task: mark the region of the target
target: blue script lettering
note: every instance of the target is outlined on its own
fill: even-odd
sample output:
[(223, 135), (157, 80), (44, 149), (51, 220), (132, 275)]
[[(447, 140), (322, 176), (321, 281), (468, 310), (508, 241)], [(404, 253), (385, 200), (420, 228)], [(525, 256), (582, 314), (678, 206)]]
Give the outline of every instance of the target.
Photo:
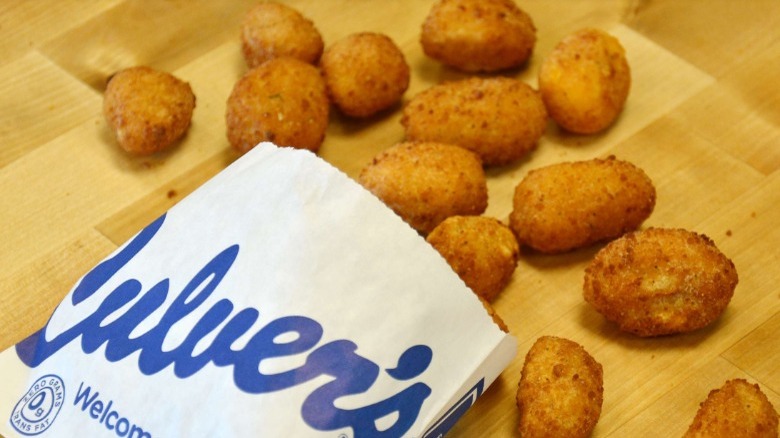
[[(162, 279), (143, 293), (144, 286), (138, 279), (128, 278), (110, 291), (94, 312), (50, 340), (45, 336), (48, 325), (16, 346), (17, 356), (30, 367), (36, 367), (72, 341), (80, 338), (82, 350), (89, 355), (105, 345), (105, 358), (113, 363), (139, 351), (138, 368), (145, 375), (155, 374), (172, 365), (174, 374), (180, 378), (190, 377), (210, 363), (220, 367), (232, 367), (234, 383), (243, 391), (256, 394), (284, 390), (324, 375), (334, 378), (310, 393), (302, 403), (301, 414), (304, 421), (315, 429), (325, 431), (352, 428), (355, 438), (401, 436), (411, 428), (431, 390), (425, 383), (417, 382), (382, 401), (356, 409), (342, 409), (335, 406), (337, 398), (368, 392), (380, 375), (380, 366), (356, 353), (357, 345), (348, 340), (336, 340), (318, 346), (323, 335), (323, 327), (316, 320), (303, 316), (286, 316), (270, 321), (253, 334), (242, 349), (236, 351), (230, 346), (250, 329), (261, 315), (257, 309), (247, 308), (234, 312), (234, 304), (226, 298), (216, 301), (194, 325), (180, 345), (166, 352), (162, 347), (171, 327), (201, 306), (215, 291), (237, 258), (240, 246), (232, 245), (213, 257), (187, 284), (166, 308), (162, 309), (170, 290), (170, 279)], [(96, 293), (148, 244), (166, 221), (164, 215), (143, 230), (118, 252), (98, 265), (83, 278), (73, 291), (71, 302), (75, 306)], [(384, 370), (395, 381), (409, 380), (419, 376), (427, 369), (432, 359), (432, 350), (423, 344), (405, 349), (394, 368)], [(264, 360), (304, 353), (309, 352), (303, 365), (296, 369), (270, 374), (261, 373), (260, 365)], [(160, 321), (145, 333), (131, 338), (132, 331), (158, 309), (163, 313)], [(193, 354), (197, 343), (221, 325), (212, 342), (199, 354)], [(376, 420), (397, 412), (395, 423), (380, 429)], [(137, 300), (109, 323), (102, 322), (133, 300)], [(81, 394), (90, 405), (88, 391)]]

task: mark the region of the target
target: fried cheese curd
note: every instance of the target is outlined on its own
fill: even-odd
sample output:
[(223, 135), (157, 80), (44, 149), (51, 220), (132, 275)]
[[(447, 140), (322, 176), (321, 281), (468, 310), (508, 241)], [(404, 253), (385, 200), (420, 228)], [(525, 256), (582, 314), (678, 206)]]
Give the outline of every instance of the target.
[(281, 57), (292, 57), (311, 64), (316, 64), (319, 60), (324, 48), (324, 43), (321, 35), (311, 20), (305, 17), (297, 10), (289, 6), (274, 1), (266, 1), (257, 5), (246, 14), (241, 26), (241, 33), (242, 53), (247, 64), (251, 69), (271, 59)]
[(350, 35), (330, 45), (324, 52), (320, 64), (331, 100), (347, 116), (364, 118), (371, 116), (398, 103), (409, 86), (410, 78), (410, 69), (403, 54), (396, 44), (387, 35), (371, 32), (364, 32)]
[(519, 246), (511, 230), (497, 219), (483, 216), (451, 216), (443, 221), (425, 238), (444, 258), (461, 279), (478, 295), (488, 301), (492, 301), (508, 284), (517, 265), (519, 254)]
[(439, 0), (432, 7), (422, 27), (421, 44), (426, 55), (456, 69), (467, 72), (491, 72), (522, 66), (532, 54), (536, 40), (536, 29), (530, 16), (511, 0)]
[(560, 126), (570, 132), (580, 134), (593, 134), (604, 130), (611, 125), (623, 110), (631, 85), (631, 75), (624, 49), (616, 38), (603, 31), (596, 29), (584, 29), (565, 37), (544, 60), (541, 66), (538, 77), (539, 90), (551, 118)]
[(576, 438), (590, 436), (600, 417), (603, 400), (603, 367), (581, 345), (568, 339), (550, 336), (544, 336), (537, 339), (527, 354), (523, 367), (516, 397), (516, 401), (520, 412), (519, 425), (520, 436), (525, 438), (544, 437), (555, 438), (559, 437)]
[(245, 153), (261, 142), (268, 141), (280, 146), (288, 146), (317, 152), (324, 139), (327, 128), (330, 104), (324, 82), (317, 68), (312, 65), (293, 58), (275, 58), (246, 73), (235, 85), (227, 101), (226, 118), (227, 136), (231, 145), (240, 153)]
[(113, 132), (120, 147), (131, 154), (148, 155), (170, 148), (182, 138), (190, 126), (193, 112), (196, 105), (196, 98), (189, 84), (166, 72), (158, 71), (146, 66), (138, 66), (125, 69), (116, 73), (109, 79), (104, 95), (103, 110), (106, 121)]
[(652, 182), (645, 172), (633, 164), (610, 156), (606, 159), (595, 159), (583, 161), (558, 163), (530, 171), (515, 188), (509, 223), (520, 243), (543, 253), (560, 253), (618, 237), (626, 232), (637, 229), (642, 222), (649, 217), (655, 206), (656, 192)]
[(477, 156), (465, 149), (453, 145), (428, 142), (402, 142), (390, 147), (377, 155), (359, 174), (357, 181), (381, 200), (413, 228), (422, 234), (428, 234), (441, 222), (448, 217), (456, 215), (480, 215), (487, 207), (487, 189), (486, 178), (481, 164)]
[(681, 229), (650, 228), (645, 230), (633, 232), (611, 242), (597, 253), (586, 269), (583, 290), (584, 299), (608, 320), (616, 323), (621, 330), (643, 337), (689, 332), (709, 325), (721, 315), (731, 300), (738, 281), (738, 275), (733, 262), (724, 255), (707, 236)]
[(706, 399), (700, 406), (692, 423), (683, 438), (778, 438), (778, 414), (774, 407), (757, 384), (750, 384), (746, 379), (733, 379), (725, 382), (722, 387), (711, 391)]
[(410, 141), (432, 141), (458, 145), (475, 152), (486, 166), (501, 165), (518, 160), (533, 150), (546, 129), (547, 115), (544, 105), (538, 93), (525, 83), (516, 79), (501, 77), (486, 78), (475, 77), (467, 79), (442, 83), (429, 88), (415, 95), (404, 107), (401, 122), (405, 129), (406, 139)]

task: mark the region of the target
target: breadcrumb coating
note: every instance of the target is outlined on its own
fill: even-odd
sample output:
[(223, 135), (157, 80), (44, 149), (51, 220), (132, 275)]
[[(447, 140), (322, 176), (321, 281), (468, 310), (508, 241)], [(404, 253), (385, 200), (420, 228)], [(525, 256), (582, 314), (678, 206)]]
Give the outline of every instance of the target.
[(543, 253), (559, 253), (587, 246), (597, 242), (611, 239), (638, 228), (651, 214), (655, 206), (656, 192), (652, 182), (645, 172), (630, 162), (610, 158), (560, 163), (531, 170), (515, 188), (510, 224), (520, 243)]
[(166, 150), (178, 142), (188, 130), (196, 103), (196, 98), (189, 84), (166, 72), (159, 71), (147, 66), (137, 66), (122, 70), (114, 74), (109, 80), (104, 94), (103, 111), (108, 124), (114, 133), (118, 144), (126, 151), (132, 154), (147, 155)]
[(467, 79), (443, 83), (432, 87), (416, 95), (405, 105), (401, 122), (405, 129), (406, 139), (410, 141), (432, 141), (458, 145), (477, 153), (485, 166), (502, 165), (515, 161), (525, 156), (534, 149), (545, 131), (547, 123), (547, 114), (543, 103), (538, 93), (522, 81), (504, 77), (483, 78), (474, 77)]
[(624, 49), (616, 38), (601, 30), (588, 28), (578, 31), (564, 38), (544, 60), (540, 69), (538, 79), (539, 89), (548, 112), (553, 120), (567, 131), (580, 134), (593, 134), (604, 130), (610, 126), (622, 111), (629, 93), (631, 84), (631, 73)]
[(511, 0), (439, 0), (432, 7), (422, 27), (421, 44), (426, 55), (447, 65), (466, 72), (493, 72), (521, 66), (531, 57), (536, 41), (536, 30), (532, 18)]
[(227, 101), (226, 118), (227, 136), (230, 143), (239, 153), (245, 153), (260, 142), (268, 141), (278, 145), (318, 151), (325, 137), (329, 114), (329, 102), (324, 82), (317, 68), (294, 58), (275, 58), (246, 73), (235, 85)]
[(476, 294), (490, 302), (504, 289), (511, 279), (517, 265), (519, 254), (519, 246), (511, 230), (497, 219), (483, 216), (452, 216), (442, 221), (425, 239), (440, 253), (459, 276)]
[(336, 42), (325, 50), (320, 63), (322, 71), (332, 102), (346, 115), (354, 117), (368, 117), (388, 108), (399, 102), (410, 83), (410, 70), (402, 52), (390, 38), (384, 34), (369, 32), (363, 32), (350, 35)]
[(689, 332), (709, 325), (721, 315), (730, 302), (738, 281), (738, 275), (733, 262), (724, 255), (707, 236), (683, 229), (652, 228), (630, 233), (610, 243), (599, 251), (586, 269), (584, 281), (584, 299), (607, 319), (616, 323), (620, 329), (643, 337)]
[(516, 400), (520, 413), (519, 428), (520, 436), (525, 438), (550, 437), (584, 438), (590, 436), (600, 417), (603, 400), (603, 368), (581, 345), (568, 339), (544, 335), (537, 340), (526, 355), (517, 392)]
[(254, 68), (271, 59), (282, 57), (292, 57), (311, 64), (316, 64), (319, 60), (324, 48), (324, 43), (321, 35), (311, 20), (305, 17), (297, 10), (287, 5), (271, 1), (265, 1), (252, 8), (246, 15), (241, 25), (241, 33), (242, 53), (247, 64), (250, 68)]
[(379, 154), (363, 169), (358, 177), (358, 181), (387, 205), (417, 231), (426, 235), (447, 217), (458, 215), (480, 215), (487, 207), (487, 187), (485, 175), (478, 157), (469, 151), (454, 145), (428, 142), (402, 142), (387, 149)]
[(727, 381), (721, 388), (711, 391), (706, 399), (701, 404), (692, 423), (683, 438), (778, 438), (778, 414), (774, 407), (757, 384), (750, 384), (746, 379), (733, 379)]

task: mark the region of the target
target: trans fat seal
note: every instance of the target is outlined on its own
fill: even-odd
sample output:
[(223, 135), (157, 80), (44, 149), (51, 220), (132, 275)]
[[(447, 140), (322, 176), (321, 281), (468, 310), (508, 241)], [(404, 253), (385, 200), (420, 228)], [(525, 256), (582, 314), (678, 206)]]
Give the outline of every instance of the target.
[(64, 402), (65, 392), (64, 383), (59, 376), (49, 374), (39, 378), (21, 398), (15, 407), (10, 418), (10, 422), (14, 429), (24, 435), (30, 436), (37, 435), (47, 430), (54, 422)]

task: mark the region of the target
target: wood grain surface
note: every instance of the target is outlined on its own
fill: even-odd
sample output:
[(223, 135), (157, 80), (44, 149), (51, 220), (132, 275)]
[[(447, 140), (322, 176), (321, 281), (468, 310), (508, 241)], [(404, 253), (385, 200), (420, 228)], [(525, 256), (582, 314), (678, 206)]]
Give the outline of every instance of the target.
[[(583, 345), (604, 367), (605, 389), (603, 411), (593, 436), (632, 437), (681, 436), (709, 391), (738, 376), (757, 383), (780, 410), (780, 99), (780, 3), (776, 0), (518, 0), (536, 23), (538, 40), (532, 60), (522, 69), (503, 73), (535, 85), (540, 62), (563, 36), (584, 26), (600, 27), (618, 37), (626, 49), (634, 81), (624, 113), (609, 131), (592, 137), (563, 134), (551, 122), (536, 151), (518, 163), (488, 170), (490, 203), (486, 214), (506, 221), (514, 187), (529, 170), (546, 164), (615, 154), (642, 167), (657, 185), (657, 207), (644, 226), (680, 227), (707, 234), (736, 265), (741, 280), (729, 307), (715, 324), (690, 334), (644, 340), (619, 331), (582, 300), (583, 269), (599, 247), (549, 257), (524, 250), (511, 284), (493, 304), (519, 341), (518, 356), (449, 435), (454, 437), (517, 436), (515, 394), (525, 353), (540, 335), (564, 336)], [(247, 70), (240, 52), (239, 27), (242, 17), (256, 1), (68, 0), (1, 0), (0, 5), (0, 285), (0, 348), (5, 349), (42, 326), (55, 306), (80, 276), (142, 227), (238, 157), (230, 150), (225, 133), (225, 102), (235, 81)], [(118, 69), (141, 64), (166, 70), (191, 83), (198, 100), (192, 125), (185, 139), (171, 151), (142, 159), (119, 150), (100, 112), (105, 79)], [(370, 30), (387, 34), (401, 47), (413, 72), (406, 99), (440, 81), (466, 77), (424, 56), (419, 41), (421, 25), (431, 5), (431, 1), (301, 0), (289, 2), (314, 21), (328, 44), (353, 32)], [(354, 121), (333, 110), (321, 156), (353, 177), (380, 151), (403, 139), (399, 107), (368, 120)]]

